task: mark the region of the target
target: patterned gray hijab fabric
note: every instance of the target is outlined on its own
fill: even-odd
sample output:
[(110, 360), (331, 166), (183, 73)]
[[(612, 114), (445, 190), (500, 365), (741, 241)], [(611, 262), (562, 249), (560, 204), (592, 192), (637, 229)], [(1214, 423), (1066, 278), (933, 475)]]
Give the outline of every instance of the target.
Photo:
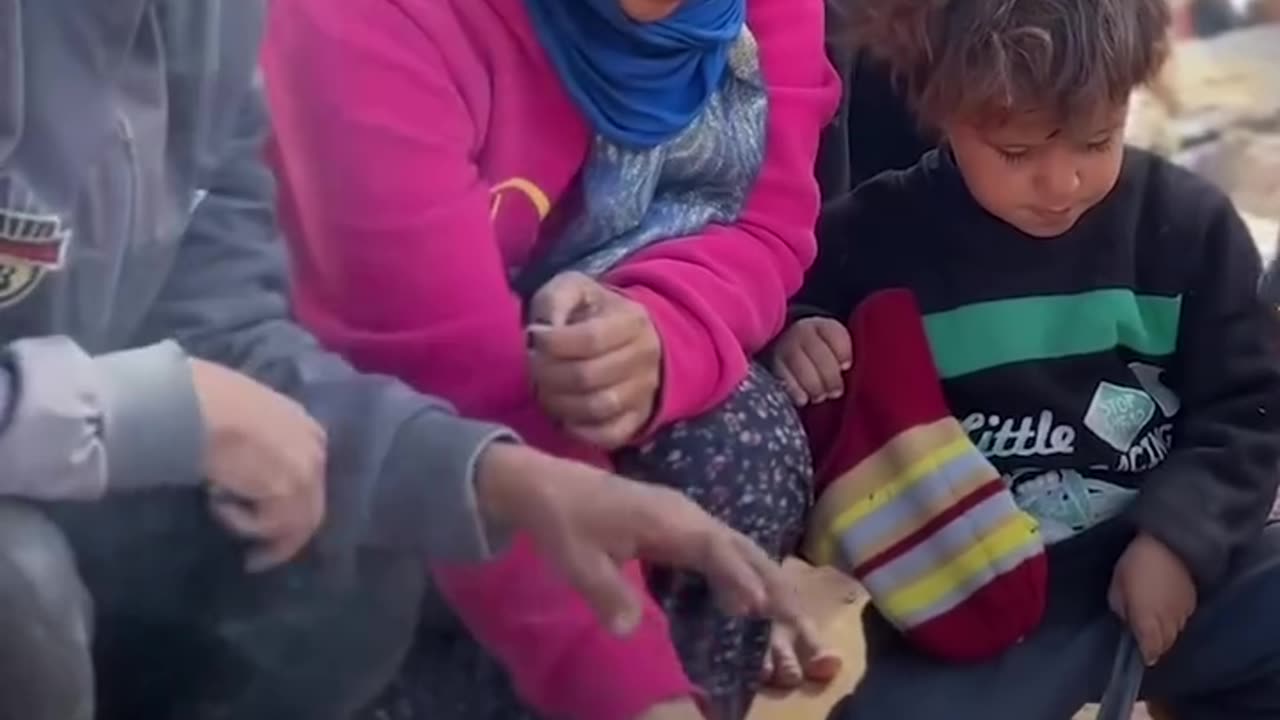
[(725, 81), (696, 120), (672, 140), (650, 149), (625, 148), (598, 136), (594, 139), (581, 179), (581, 205), (546, 252), (514, 276), (514, 289), (526, 300), (552, 277), (566, 271), (577, 271), (594, 277), (601, 275), (639, 251), (661, 241), (695, 234), (711, 224), (736, 222), (756, 181), (764, 158), (768, 104), (755, 38), (746, 28), (731, 49)]

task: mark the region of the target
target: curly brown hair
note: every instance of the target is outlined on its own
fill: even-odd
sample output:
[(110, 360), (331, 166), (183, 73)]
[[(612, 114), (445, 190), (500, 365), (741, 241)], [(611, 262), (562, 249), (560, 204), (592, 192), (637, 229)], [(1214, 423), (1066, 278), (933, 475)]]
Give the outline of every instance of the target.
[(1168, 56), (1171, 13), (1167, 0), (833, 0), (843, 5), (836, 14), (848, 25), (854, 44), (887, 63), (922, 121), (932, 125), (964, 113), (998, 113), (1025, 110), (1047, 110), (1068, 123), (1082, 118), (1105, 104), (1123, 102), (1134, 88), (1153, 80)]

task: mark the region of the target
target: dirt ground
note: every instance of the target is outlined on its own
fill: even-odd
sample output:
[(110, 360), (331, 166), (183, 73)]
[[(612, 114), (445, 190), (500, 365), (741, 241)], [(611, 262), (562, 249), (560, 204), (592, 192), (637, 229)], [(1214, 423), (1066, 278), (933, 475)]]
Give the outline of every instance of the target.
[[(865, 603), (865, 594), (851, 581), (830, 569), (815, 569), (797, 562), (788, 565), (787, 571), (793, 577), (805, 606), (830, 638), (841, 648), (845, 655), (845, 670), (827, 689), (805, 688), (789, 693), (769, 693), (758, 699), (748, 720), (825, 720), (828, 712), (835, 702), (853, 688), (863, 669), (865, 651), (861, 636), (860, 614)], [(1074, 720), (1091, 720), (1097, 711), (1086, 707)], [(1151, 720), (1144, 709), (1134, 714), (1134, 720)]]

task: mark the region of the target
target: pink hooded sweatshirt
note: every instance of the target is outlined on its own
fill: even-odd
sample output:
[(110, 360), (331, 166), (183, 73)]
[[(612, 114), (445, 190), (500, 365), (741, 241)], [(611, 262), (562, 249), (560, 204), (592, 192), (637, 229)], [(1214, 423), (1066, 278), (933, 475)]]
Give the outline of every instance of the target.
[[(521, 0), (273, 0), (263, 66), (277, 135), (270, 154), (281, 180), (281, 215), (292, 246), (297, 312), (324, 342), (363, 369), (397, 376), (418, 389), (450, 399), (464, 415), (504, 423), (540, 449), (608, 466), (608, 457), (565, 436), (536, 404), (529, 378), (520, 302), (508, 287), (509, 276), (539, 250), (544, 221), (573, 188), (592, 136), (539, 45)], [(824, 54), (824, 0), (747, 0), (749, 24), (758, 41), (770, 102), (766, 159), (739, 222), (651, 246), (608, 274), (603, 280), (646, 307), (662, 339), (665, 374), (655, 426), (703, 413), (726, 399), (745, 377), (749, 358), (783, 326), (786, 304), (815, 255), (814, 227), (820, 203), (814, 173), (818, 137), (837, 105), (840, 85)], [(544, 714), (576, 720), (631, 720), (656, 703), (694, 692), (675, 654), (661, 610), (649, 601), (639, 630), (626, 638), (613, 637), (524, 537), (491, 565), (437, 570), (443, 592), (476, 637), (506, 665), (523, 697)], [(627, 568), (636, 588), (644, 587), (638, 566)]]

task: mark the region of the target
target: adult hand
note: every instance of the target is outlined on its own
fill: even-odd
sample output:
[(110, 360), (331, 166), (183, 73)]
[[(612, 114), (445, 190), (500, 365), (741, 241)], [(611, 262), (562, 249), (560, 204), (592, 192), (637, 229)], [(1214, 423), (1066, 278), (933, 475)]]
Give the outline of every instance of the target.
[(771, 370), (782, 382), (787, 392), (798, 406), (817, 404), (842, 397), (845, 389), (843, 375), (853, 364), (853, 349), (849, 332), (843, 324), (828, 318), (815, 317), (802, 319), (787, 328), (774, 346)]
[(259, 572), (282, 564), (298, 554), (319, 528), (325, 513), (326, 432), (299, 404), (244, 375), (212, 363), (192, 359), (192, 375), (206, 430), (203, 472), (211, 486), (211, 509), (216, 517), (229, 531), (254, 543), (245, 565), (250, 572)]
[(661, 381), (661, 341), (644, 307), (580, 273), (564, 273), (551, 281), (531, 299), (529, 336), (532, 376), (540, 405), (571, 434), (595, 446), (610, 450), (627, 445), (652, 417)]
[(1134, 633), (1146, 663), (1152, 666), (1172, 647), (1197, 606), (1197, 592), (1193, 579), (1183, 562), (1162, 542), (1145, 533), (1137, 535), (1116, 564), (1108, 598), (1112, 611), (1126, 621)]
[(739, 615), (766, 615), (793, 622), (800, 617), (794, 590), (782, 577), (781, 567), (751, 540), (720, 523), (684, 495), (669, 488), (628, 480), (591, 466), (554, 457), (520, 445), (500, 443), (488, 447), (479, 461), (476, 482), (480, 507), (487, 520), (510, 530), (526, 531), (593, 608), (604, 624), (617, 634), (631, 633), (641, 618), (641, 599), (620, 572), (620, 564), (636, 559), (700, 573), (707, 578), (726, 612)]

